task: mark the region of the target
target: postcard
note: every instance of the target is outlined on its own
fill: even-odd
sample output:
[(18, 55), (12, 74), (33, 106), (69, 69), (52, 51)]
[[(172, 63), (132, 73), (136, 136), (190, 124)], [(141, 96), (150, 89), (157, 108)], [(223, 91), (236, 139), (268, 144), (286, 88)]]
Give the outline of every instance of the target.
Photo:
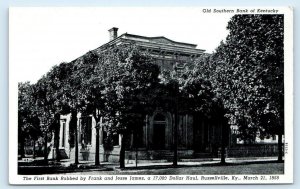
[(83, 7), (10, 7), (9, 13), (9, 184), (197, 184), (276, 184), (293, 183), (293, 11), (291, 7)]

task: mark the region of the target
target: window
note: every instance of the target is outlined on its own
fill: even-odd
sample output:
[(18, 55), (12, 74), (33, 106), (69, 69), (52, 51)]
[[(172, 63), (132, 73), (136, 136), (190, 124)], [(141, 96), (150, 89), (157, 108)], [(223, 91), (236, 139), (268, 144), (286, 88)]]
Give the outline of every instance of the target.
[(119, 142), (119, 134), (115, 133), (113, 135), (113, 145), (116, 146), (120, 145)]
[(82, 117), (81, 120), (81, 143), (85, 144), (86, 145), (91, 145), (92, 133), (92, 117)]
[(176, 73), (179, 75), (177, 76), (181, 76), (184, 72), (185, 66), (185, 64), (181, 62), (176, 62), (175, 67)]
[(66, 122), (64, 119), (62, 122), (62, 139), (61, 146), (64, 147), (65, 147), (65, 136), (66, 132), (65, 134), (66, 126)]

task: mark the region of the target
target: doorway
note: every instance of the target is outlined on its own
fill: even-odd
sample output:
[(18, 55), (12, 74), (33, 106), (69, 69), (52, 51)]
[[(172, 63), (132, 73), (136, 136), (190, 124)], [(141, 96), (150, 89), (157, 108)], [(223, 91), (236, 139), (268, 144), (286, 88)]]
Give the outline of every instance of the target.
[(157, 150), (161, 150), (165, 149), (166, 143), (165, 139), (166, 137), (166, 131), (165, 133), (166, 127), (166, 117), (162, 114), (158, 114), (154, 116), (153, 131), (153, 149)]

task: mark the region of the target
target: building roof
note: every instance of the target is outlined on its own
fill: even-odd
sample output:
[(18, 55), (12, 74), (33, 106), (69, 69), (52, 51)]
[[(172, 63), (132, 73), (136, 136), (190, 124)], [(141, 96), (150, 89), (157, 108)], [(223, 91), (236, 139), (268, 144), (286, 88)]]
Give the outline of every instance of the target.
[[(101, 52), (102, 51), (113, 45), (117, 45), (126, 43), (129, 44), (133, 43), (144, 49), (147, 49), (153, 51), (170, 53), (171, 54), (183, 55), (188, 56), (197, 57), (203, 54), (205, 50), (196, 48), (196, 44), (187, 43), (174, 41), (163, 36), (151, 37), (137, 35), (133, 34), (125, 33), (123, 34), (91, 51), (95, 51), (100, 54)], [(82, 56), (81, 56), (70, 62), (74, 62)]]
[(153, 37), (149, 37), (136, 35), (134, 34), (125, 33), (112, 40), (96, 49), (99, 52), (112, 45), (126, 43), (134, 43), (140, 47), (145, 48), (143, 49), (148, 49), (160, 51), (170, 52), (185, 55), (201, 55), (206, 50), (198, 49), (195, 47), (198, 45), (188, 43), (178, 42), (171, 40), (163, 36)]
[(163, 36), (154, 37), (150, 37), (142, 36), (126, 33), (120, 36), (120, 37), (133, 40), (146, 42), (153, 43), (167, 44), (176, 46), (181, 47), (192, 48), (196, 48), (197, 45), (196, 44), (192, 44), (180, 42), (177, 42), (169, 39)]

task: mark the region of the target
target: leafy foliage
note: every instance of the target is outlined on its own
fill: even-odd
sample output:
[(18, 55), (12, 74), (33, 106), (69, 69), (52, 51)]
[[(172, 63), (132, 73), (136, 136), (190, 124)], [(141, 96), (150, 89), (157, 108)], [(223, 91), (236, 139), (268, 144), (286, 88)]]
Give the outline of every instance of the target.
[(25, 140), (26, 139), (32, 139), (37, 140), (41, 133), (40, 126), (39, 128), (40, 121), (38, 117), (37, 113), (34, 107), (35, 103), (35, 99), (33, 97), (34, 89), (34, 85), (33, 85), (28, 82), (23, 82), (25, 83), (18, 83), (18, 134), (19, 132), (18, 138), (20, 142)]
[(145, 114), (146, 104), (150, 101), (147, 97), (151, 90), (152, 86), (158, 83), (159, 67), (151, 62), (150, 56), (138, 50), (137, 46), (125, 46), (121, 45), (113, 48), (105, 52), (100, 60), (102, 65), (102, 69), (98, 71), (103, 73), (103, 81), (104, 89), (101, 94), (105, 100), (106, 116), (113, 120), (116, 131), (122, 133), (134, 125), (132, 122), (138, 118), (141, 114)]
[(270, 134), (283, 134), (283, 97), (284, 93), (283, 84), (283, 15), (234, 15), (228, 24), (228, 28), (230, 32), (225, 42), (221, 42), (220, 46), (216, 50), (211, 59), (215, 64), (213, 68), (213, 83), (215, 92), (224, 100), (225, 107), (229, 110), (228, 115), (239, 126), (240, 136), (246, 141), (253, 141), (258, 131), (262, 136)]

